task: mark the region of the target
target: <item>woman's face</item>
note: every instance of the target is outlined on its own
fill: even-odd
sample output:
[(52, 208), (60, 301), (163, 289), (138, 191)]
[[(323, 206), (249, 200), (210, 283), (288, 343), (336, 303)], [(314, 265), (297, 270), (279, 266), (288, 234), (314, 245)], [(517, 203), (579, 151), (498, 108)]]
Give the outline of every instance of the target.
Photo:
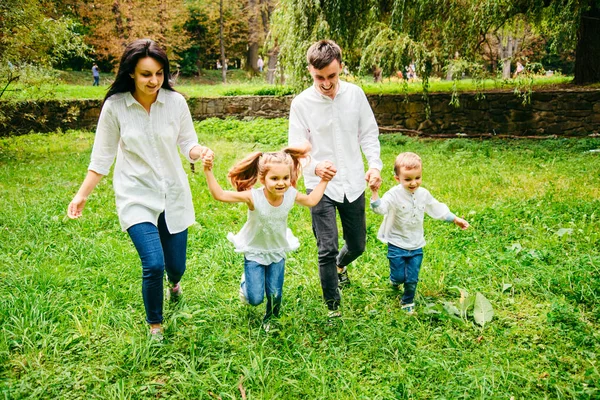
[(164, 79), (163, 65), (153, 58), (151, 57), (140, 58), (137, 63), (133, 74), (130, 74), (135, 83), (135, 90), (134, 95), (142, 97), (149, 97), (155, 99), (159, 90), (162, 86)]

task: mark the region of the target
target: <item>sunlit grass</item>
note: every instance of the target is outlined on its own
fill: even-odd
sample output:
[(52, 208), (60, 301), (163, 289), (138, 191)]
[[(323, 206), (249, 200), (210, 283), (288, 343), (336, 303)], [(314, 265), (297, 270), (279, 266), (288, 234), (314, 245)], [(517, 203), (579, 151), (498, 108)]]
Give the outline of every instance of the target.
[[(74, 221), (65, 218), (66, 207), (84, 176), (93, 142), (92, 132), (73, 132), (0, 138), (0, 263), (0, 393), (5, 399), (96, 398), (241, 398), (240, 384), (250, 399), (501, 398), (599, 398), (598, 356), (600, 349), (600, 158), (591, 150), (600, 148), (600, 139), (527, 141), (417, 140), (396, 135), (382, 136), (384, 191), (393, 186), (392, 162), (400, 151), (416, 151), (424, 160), (423, 185), (473, 225), (466, 231), (426, 218), (427, 243), (417, 298), (417, 314), (410, 318), (401, 312), (397, 293), (388, 288), (385, 246), (375, 239), (381, 218), (367, 211), (367, 252), (349, 268), (352, 286), (343, 292), (343, 318), (329, 326), (321, 299), (315, 243), (307, 208), (294, 207), (289, 223), (302, 246), (287, 259), (283, 313), (275, 333), (265, 335), (260, 326), (264, 305), (247, 309), (236, 297), (243, 261), (224, 236), (241, 228), (247, 216), (244, 206), (219, 203), (210, 198), (202, 173), (190, 174), (197, 224), (190, 228), (187, 271), (183, 283), (185, 299), (180, 307), (165, 306), (166, 342), (158, 347), (148, 342), (141, 295), (141, 273), (135, 249), (118, 225), (110, 176), (103, 181), (90, 198), (82, 219)], [(200, 141), (216, 150), (215, 175), (226, 188), (226, 172), (236, 159), (255, 149), (272, 150), (285, 145), (287, 120), (221, 121), (212, 119), (197, 124)], [(428, 306), (459, 301), (455, 286), (483, 294), (493, 303), (495, 318), (483, 328), (442, 314), (427, 314)]]
[[(175, 84), (175, 89), (189, 97), (213, 97), (243, 95), (286, 95), (295, 93), (292, 87), (280, 84), (270, 85), (265, 82), (264, 76), (250, 77), (243, 71), (234, 70), (227, 84), (223, 84), (216, 80), (215, 71), (207, 71), (208, 76), (204, 78), (180, 78)], [(5, 93), (4, 98), (8, 98), (24, 100), (40, 98), (64, 100), (71, 99), (101, 99), (105, 96), (112, 79), (112, 75), (107, 73), (102, 74), (101, 86), (93, 87), (91, 79), (85, 79), (81, 72), (63, 73), (62, 78), (54, 82), (49, 82), (39, 87), (27, 87), (19, 84), (11, 85), (11, 91)], [(383, 79), (381, 83), (374, 83), (372, 77), (365, 77), (357, 78), (351, 76), (342, 78), (360, 85), (369, 94), (402, 94), (423, 93), (422, 82), (418, 80), (406, 83), (396, 78)], [(479, 83), (469, 79), (463, 79), (456, 82), (456, 88), (457, 92), (490, 91), (513, 91), (519, 83), (512, 79), (504, 80), (495, 80), (489, 79)], [(543, 90), (567, 88), (573, 77), (558, 75), (551, 76), (535, 76), (531, 83), (533, 90)], [(448, 92), (453, 92), (455, 83), (437, 78), (432, 78), (428, 89), (429, 93)]]

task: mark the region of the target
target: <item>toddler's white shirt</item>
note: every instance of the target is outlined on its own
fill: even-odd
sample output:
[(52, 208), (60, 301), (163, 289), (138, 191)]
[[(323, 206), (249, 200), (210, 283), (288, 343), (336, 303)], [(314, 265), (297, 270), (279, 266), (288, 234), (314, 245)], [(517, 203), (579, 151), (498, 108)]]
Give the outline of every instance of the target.
[(383, 197), (371, 203), (371, 207), (375, 213), (385, 216), (377, 236), (382, 242), (391, 244), (406, 250), (414, 250), (426, 245), (423, 228), (424, 214), (426, 213), (434, 219), (452, 222), (455, 217), (446, 205), (436, 200), (427, 189), (420, 187), (413, 193), (407, 190), (401, 185), (397, 185), (385, 193)]

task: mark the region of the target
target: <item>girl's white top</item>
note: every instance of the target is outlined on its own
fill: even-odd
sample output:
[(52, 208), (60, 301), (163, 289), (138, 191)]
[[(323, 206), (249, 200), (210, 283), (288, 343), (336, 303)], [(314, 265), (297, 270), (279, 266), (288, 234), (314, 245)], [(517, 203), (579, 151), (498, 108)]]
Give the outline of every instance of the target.
[(229, 233), (227, 237), (234, 245), (236, 252), (244, 253), (246, 259), (265, 265), (277, 262), (286, 257), (286, 252), (296, 250), (299, 246), (299, 241), (287, 226), (287, 219), (289, 212), (294, 205), (297, 192), (296, 188), (290, 187), (284, 194), (283, 203), (276, 207), (272, 206), (265, 197), (263, 188), (251, 189), (254, 206), (254, 210), (248, 210), (248, 218), (245, 224), (238, 234)]
[(189, 183), (176, 147), (191, 162), (189, 152), (198, 142), (188, 105), (181, 94), (168, 90), (160, 89), (156, 100), (151, 106), (149, 114), (144, 108), (129, 92), (112, 95), (105, 102), (102, 108), (96, 132), (96, 136), (88, 169), (107, 176), (116, 157), (113, 181), (117, 210), (123, 231), (136, 224), (146, 222), (157, 224), (158, 217), (164, 210), (167, 227), (170, 233), (174, 234), (184, 230), (195, 222), (195, 217)]
[(397, 185), (384, 194), (383, 198), (371, 203), (371, 207), (375, 213), (385, 216), (377, 236), (382, 242), (391, 244), (406, 250), (414, 250), (422, 247), (426, 244), (424, 236), (423, 223), (425, 213), (435, 219), (452, 222), (455, 216), (445, 204), (436, 200), (427, 189), (420, 187), (413, 193), (407, 190), (401, 185)]

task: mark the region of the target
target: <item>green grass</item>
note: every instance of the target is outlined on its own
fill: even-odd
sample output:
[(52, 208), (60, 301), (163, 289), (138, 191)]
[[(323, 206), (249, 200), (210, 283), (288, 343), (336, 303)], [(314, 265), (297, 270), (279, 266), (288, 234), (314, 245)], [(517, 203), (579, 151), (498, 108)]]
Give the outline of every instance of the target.
[[(249, 77), (245, 71), (239, 70), (231, 70), (228, 74), (228, 83), (224, 85), (220, 82), (220, 71), (204, 71), (203, 76), (192, 78), (181, 77), (176, 84), (175, 89), (190, 97), (212, 97), (246, 95), (287, 95), (293, 93), (293, 89), (285, 85), (268, 85), (265, 81), (264, 76)], [(46, 98), (63, 100), (72, 99), (103, 99), (113, 78), (111, 73), (101, 73), (101, 87), (92, 87), (91, 72), (60, 72), (58, 80), (36, 87), (17, 85), (11, 85), (11, 91), (5, 93), (2, 99), (9, 98), (22, 100), (40, 98)], [(348, 80), (360, 85), (369, 94), (389, 94), (422, 93), (422, 83), (417, 81), (404, 84), (396, 78), (385, 79), (380, 83), (374, 83), (371, 77), (356, 79), (349, 76)], [(532, 88), (536, 90), (569, 88), (572, 77), (556, 75), (550, 77), (540, 76), (533, 79)], [(512, 91), (519, 84), (513, 80), (490, 80), (484, 81), (479, 88), (488, 91)], [(429, 92), (433, 93), (453, 91), (454, 82), (431, 78)], [(457, 91), (462, 92), (477, 91), (478, 87), (472, 79), (464, 79), (457, 82)]]
[[(127, 235), (119, 231), (110, 176), (104, 179), (91, 197), (81, 219), (73, 221), (65, 217), (66, 207), (85, 175), (94, 133), (72, 131), (45, 135), (34, 134), (0, 139), (0, 262), (0, 397), (11, 399), (41, 399), (241, 398), (240, 384), (250, 399), (284, 398), (369, 399), (491, 398), (496, 399), (599, 398), (600, 304), (600, 158), (590, 150), (600, 148), (599, 139), (531, 141), (417, 140), (395, 135), (382, 136), (384, 191), (393, 185), (391, 164), (398, 151), (418, 152), (424, 160), (424, 186), (473, 225), (467, 232), (442, 222), (425, 219), (427, 243), (417, 298), (417, 315), (410, 317), (400, 311), (398, 295), (388, 287), (386, 248), (374, 238), (382, 218), (367, 211), (367, 252), (349, 268), (352, 286), (343, 292), (343, 318), (328, 326), (319, 284), (316, 251), (307, 208), (294, 207), (289, 224), (302, 243), (300, 249), (290, 255), (287, 264), (283, 315), (274, 334), (265, 334), (260, 327), (264, 305), (252, 309), (241, 305), (236, 295), (243, 262), (224, 236), (239, 229), (246, 219), (245, 207), (211, 201), (202, 174), (190, 174), (198, 223), (190, 228), (187, 271), (183, 283), (185, 301), (178, 307), (165, 306), (165, 344), (149, 344), (142, 303), (139, 259)], [(255, 149), (277, 149), (284, 145), (287, 120), (222, 121), (210, 120), (197, 124), (200, 140), (216, 150), (215, 173), (224, 187), (226, 170), (241, 156)], [(459, 301), (456, 286), (484, 294), (492, 302), (496, 317), (483, 328), (442, 313), (429, 315), (427, 305)], [(503, 284), (514, 285), (504, 292)]]

